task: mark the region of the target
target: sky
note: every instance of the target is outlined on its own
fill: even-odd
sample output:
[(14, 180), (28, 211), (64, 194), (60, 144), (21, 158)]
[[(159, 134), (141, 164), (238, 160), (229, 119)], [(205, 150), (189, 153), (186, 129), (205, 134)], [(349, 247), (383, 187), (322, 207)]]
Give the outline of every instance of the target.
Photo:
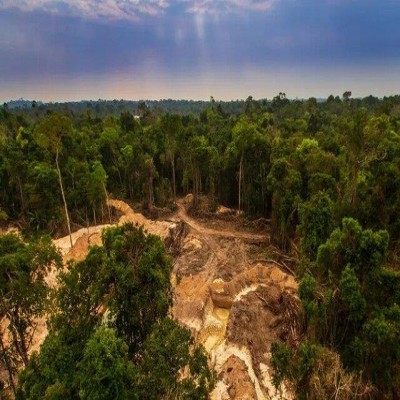
[(21, 98), (48, 101), (67, 101), (87, 99), (209, 99), (211, 95), (220, 100), (241, 99), (251, 95), (255, 98), (270, 98), (283, 91), (291, 98), (326, 97), (330, 94), (340, 95), (348, 89), (357, 97), (372, 94), (378, 96), (400, 93), (400, 0), (0, 0), (0, 102)]

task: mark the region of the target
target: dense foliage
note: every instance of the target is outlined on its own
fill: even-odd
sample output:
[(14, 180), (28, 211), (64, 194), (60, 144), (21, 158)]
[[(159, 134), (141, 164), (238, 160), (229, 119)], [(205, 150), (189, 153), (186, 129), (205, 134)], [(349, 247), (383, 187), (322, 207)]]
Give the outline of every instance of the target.
[(37, 318), (43, 316), (49, 292), (48, 286), (45, 281), (45, 277), (52, 266), (57, 267), (61, 265), (60, 257), (49, 237), (44, 237), (26, 244), (20, 236), (11, 233), (0, 236), (0, 289), (1, 293), (0, 302), (0, 347), (1, 363), (7, 375), (8, 380), (15, 392), (14, 376), (20, 367), (28, 365), (28, 354), (31, 344), (33, 334), (37, 326)]
[(49, 332), (38, 354), (34, 354), (19, 378), (18, 399), (58, 399), (62, 398), (95, 400), (100, 399), (206, 399), (214, 378), (208, 369), (207, 358), (200, 347), (195, 346), (191, 333), (167, 317), (172, 298), (170, 280), (171, 262), (160, 239), (155, 236), (145, 234), (142, 229), (129, 224), (120, 227), (107, 229), (103, 234), (103, 247), (92, 247), (84, 261), (69, 264), (68, 270), (60, 273), (59, 286), (55, 293), (49, 326)]
[[(212, 207), (221, 204), (241, 209), (248, 218), (270, 218), (272, 238), (276, 244), (298, 258), (297, 274), (305, 317), (303, 342), (294, 349), (278, 343), (274, 348), (275, 383), (285, 380), (302, 398), (337, 397), (338, 380), (328, 386), (328, 370), (337, 369), (337, 376), (348, 383), (344, 398), (359, 395), (394, 398), (400, 394), (400, 277), (399, 266), (400, 230), (400, 97), (351, 99), (349, 95), (318, 101), (314, 99), (290, 101), (281, 93), (271, 101), (255, 101), (251, 97), (231, 108), (228, 103), (212, 101), (191, 115), (183, 107), (169, 115), (151, 104), (142, 103), (106, 111), (107, 104), (99, 103), (83, 109), (67, 105), (34, 107), (27, 110), (0, 109), (0, 219), (17, 224), (29, 235), (37, 232), (66, 233), (69, 225), (74, 227), (109, 219), (105, 198), (110, 194), (124, 198), (152, 212), (165, 207), (173, 209), (176, 197), (192, 191), (194, 207), (198, 206), (200, 194), (208, 195)], [(151, 295), (135, 291), (148, 277), (141, 275), (140, 267), (128, 286), (114, 289), (114, 276), (134, 273), (119, 268), (127, 261), (116, 258), (98, 279), (111, 295), (109, 307), (113, 332), (105, 331), (90, 339), (91, 349), (86, 356), (88, 364), (93, 353), (102, 349), (96, 344), (108, 341), (118, 348), (121, 365), (125, 362), (124, 354), (151, 348), (158, 341), (153, 336), (151, 323), (133, 315), (120, 314), (124, 307), (135, 307)], [(107, 250), (107, 236), (104, 250), (94, 249), (85, 262), (95, 276), (105, 257), (114, 257), (115, 248)], [(88, 331), (77, 347), (80, 352), (95, 330), (84, 318), (92, 313), (82, 309), (71, 326), (83, 324)], [(160, 293), (152, 305), (151, 318), (160, 318), (168, 306), (168, 298)], [(98, 307), (94, 300), (105, 293), (85, 290), (88, 299), (80, 307)], [(58, 334), (49, 336), (46, 346), (62, 346), (64, 342), (57, 342)], [(76, 390), (76, 381), (68, 378), (69, 390)], [(56, 389), (65, 381), (52, 378)], [(130, 293), (128, 305), (124, 293)], [(316, 382), (320, 383), (320, 393), (316, 389)]]

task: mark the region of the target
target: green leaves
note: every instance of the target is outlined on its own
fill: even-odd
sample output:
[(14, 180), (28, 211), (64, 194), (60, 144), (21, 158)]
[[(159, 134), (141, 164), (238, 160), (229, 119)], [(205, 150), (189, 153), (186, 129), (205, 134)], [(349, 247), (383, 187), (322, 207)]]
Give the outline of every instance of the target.
[(135, 367), (128, 355), (128, 347), (124, 341), (118, 338), (113, 330), (105, 327), (101, 327), (95, 331), (86, 344), (82, 361), (78, 365), (80, 377), (80, 384), (79, 397), (83, 400), (107, 400), (112, 399), (127, 400), (138, 398), (134, 395)]
[(344, 267), (348, 264), (356, 270), (363, 281), (365, 275), (372, 273), (381, 266), (385, 259), (388, 245), (389, 237), (386, 231), (382, 231), (374, 232), (368, 229), (363, 231), (359, 223), (355, 220), (351, 218), (344, 218), (342, 222), (342, 229), (336, 229), (332, 234), (325, 244), (321, 245), (318, 250), (317, 263), (322, 273), (326, 276), (328, 270), (338, 279)]
[(55, 113), (51, 113), (39, 123), (35, 129), (35, 139), (38, 145), (43, 148), (46, 149), (53, 154), (60, 153), (62, 152), (62, 139), (70, 134), (72, 130), (72, 124), (70, 119), (66, 116), (61, 114)]
[(364, 319), (367, 306), (366, 300), (361, 293), (361, 287), (359, 281), (355, 272), (348, 264), (343, 271), (341, 275), (341, 279), (339, 285), (341, 299), (345, 306), (348, 310), (348, 318), (355, 321), (363, 320)]
[[(154, 326), (153, 331), (148, 337), (144, 345), (143, 359), (141, 365), (139, 374), (141, 383), (139, 389), (141, 394), (140, 398), (146, 398), (150, 400), (157, 400), (168, 394), (171, 398), (200, 399), (206, 400), (213, 386), (213, 377), (207, 366), (207, 358), (202, 348), (194, 345), (194, 341), (189, 331), (179, 326), (177, 322), (167, 318)], [(185, 370), (184, 377), (180, 374)]]
[(271, 364), (274, 372), (272, 377), (273, 383), (276, 389), (281, 389), (281, 383), (294, 382), (293, 391), (299, 399), (307, 399), (311, 388), (311, 379), (318, 361), (323, 356), (323, 347), (305, 341), (299, 345), (295, 352), (285, 344), (279, 343), (273, 343), (271, 350), (272, 354)]
[(307, 255), (310, 259), (314, 259), (317, 253), (319, 246), (325, 242), (331, 233), (333, 228), (333, 212), (334, 204), (328, 195), (324, 193), (318, 193), (310, 199), (311, 200), (300, 205), (299, 210), (299, 217), (300, 223), (298, 227), (298, 231), (301, 237), (301, 250), (303, 254)]
[(1, 293), (0, 304), (0, 311), (3, 321), (0, 333), (0, 339), (1, 345), (0, 350), (2, 367), (7, 371), (10, 385), (14, 388), (14, 375), (21, 367), (28, 365), (28, 356), (32, 343), (31, 336), (36, 327), (38, 318), (42, 317), (47, 305), (49, 289), (44, 279), (51, 266), (59, 267), (61, 263), (61, 257), (48, 237), (25, 243), (19, 235), (10, 233), (0, 236), (0, 289)]
[[(57, 292), (55, 293), (49, 333), (40, 349), (40, 353), (32, 358), (27, 368), (21, 375), (19, 383), (19, 398), (29, 400), (69, 398), (90, 400), (127, 399), (158, 399), (164, 396), (192, 399), (207, 399), (213, 384), (213, 377), (208, 368), (208, 361), (203, 350), (195, 345), (191, 333), (167, 317), (172, 300), (170, 277), (172, 267), (171, 261), (160, 238), (145, 233), (142, 228), (129, 224), (105, 230), (102, 238), (104, 247), (92, 247), (86, 259), (78, 263), (70, 262), (67, 271), (60, 272)], [(40, 261), (46, 260), (40, 255)], [(186, 376), (182, 380), (183, 370)]]
[[(397, 302), (400, 285), (398, 274), (383, 268), (389, 239), (386, 231), (373, 231), (369, 229), (364, 230), (356, 220), (349, 218), (343, 218), (342, 227), (335, 229), (325, 243), (319, 246), (316, 261), (316, 267), (310, 266), (314, 276), (305, 273), (300, 282), (299, 293), (307, 318), (308, 337), (320, 344), (340, 354), (345, 367), (355, 370), (362, 370), (366, 378), (370, 380), (382, 390), (386, 390), (391, 386), (396, 387), (399, 383), (395, 375), (400, 367), (400, 314)], [(308, 218), (303, 221), (303, 230), (313, 221)], [(309, 237), (303, 235), (303, 243), (310, 243)], [(309, 209), (308, 213), (312, 216), (316, 209)], [(302, 209), (304, 214), (308, 209)], [(300, 218), (305, 218), (305, 214)]]

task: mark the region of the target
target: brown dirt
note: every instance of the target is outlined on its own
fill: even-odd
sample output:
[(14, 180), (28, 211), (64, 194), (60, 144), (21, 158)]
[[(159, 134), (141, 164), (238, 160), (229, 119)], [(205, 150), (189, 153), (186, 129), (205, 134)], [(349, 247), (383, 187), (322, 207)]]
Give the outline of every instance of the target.
[(219, 374), (218, 378), (225, 384), (227, 393), (229, 395), (228, 399), (237, 400), (252, 400), (258, 397), (257, 396), (254, 385), (249, 376), (247, 367), (244, 361), (232, 354), (223, 365)]
[(246, 347), (250, 350), (254, 371), (261, 382), (264, 378), (260, 364), (269, 365), (270, 359), (271, 346), (272, 342), (281, 340), (287, 342), (293, 342), (297, 341), (296, 330), (291, 328), (296, 325), (297, 321), (293, 320), (292, 315), (289, 311), (293, 306), (295, 310), (299, 310), (299, 302), (295, 300), (277, 284), (273, 284), (265, 286), (258, 286), (256, 290), (248, 293), (239, 300), (233, 303), (227, 328), (227, 341), (241, 347)]
[(282, 393), (277, 393), (271, 382), (270, 359), (271, 344), (276, 340), (296, 341), (300, 327), (298, 312), (297, 284), (292, 276), (281, 270), (276, 264), (270, 261), (274, 258), (270, 246), (268, 233), (252, 232), (248, 230), (238, 230), (236, 221), (214, 221), (208, 224), (187, 214), (186, 209), (190, 199), (183, 199), (178, 202), (177, 218), (185, 222), (189, 228), (188, 234), (183, 241), (182, 253), (175, 259), (174, 272), (176, 277), (173, 313), (174, 317), (191, 329), (198, 341), (203, 344), (210, 356), (212, 365), (218, 376), (218, 383), (212, 395), (212, 400), (292, 398), (282, 387)]

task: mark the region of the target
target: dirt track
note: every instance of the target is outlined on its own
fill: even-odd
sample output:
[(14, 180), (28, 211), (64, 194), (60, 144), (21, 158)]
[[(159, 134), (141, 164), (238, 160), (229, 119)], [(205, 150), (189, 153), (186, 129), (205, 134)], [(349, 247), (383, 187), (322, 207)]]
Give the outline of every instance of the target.
[(244, 232), (239, 231), (235, 230), (218, 230), (211, 228), (205, 226), (198, 222), (194, 219), (189, 216), (186, 211), (185, 201), (181, 198), (177, 203), (178, 213), (178, 217), (190, 226), (194, 230), (200, 234), (204, 236), (205, 235), (213, 236), (224, 237), (235, 239), (239, 239), (257, 241), (269, 241), (269, 236), (264, 234), (260, 234)]

